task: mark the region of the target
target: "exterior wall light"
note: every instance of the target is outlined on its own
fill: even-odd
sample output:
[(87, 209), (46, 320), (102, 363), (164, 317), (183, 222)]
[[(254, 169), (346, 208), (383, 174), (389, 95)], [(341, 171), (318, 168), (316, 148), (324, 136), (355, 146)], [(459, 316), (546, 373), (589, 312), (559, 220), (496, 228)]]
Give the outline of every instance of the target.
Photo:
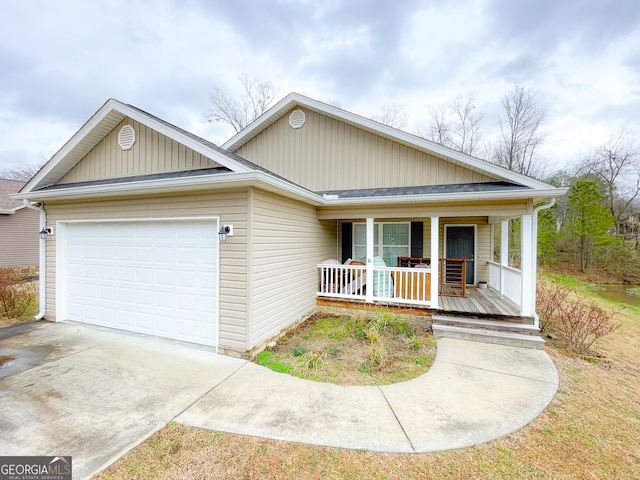
[(39, 233), (41, 239), (46, 240), (48, 235), (52, 234), (52, 228), (50, 227), (44, 227)]
[(227, 239), (228, 236), (232, 236), (233, 235), (232, 230), (232, 226), (226, 225), (221, 227), (220, 231), (218, 233), (220, 243), (225, 243)]

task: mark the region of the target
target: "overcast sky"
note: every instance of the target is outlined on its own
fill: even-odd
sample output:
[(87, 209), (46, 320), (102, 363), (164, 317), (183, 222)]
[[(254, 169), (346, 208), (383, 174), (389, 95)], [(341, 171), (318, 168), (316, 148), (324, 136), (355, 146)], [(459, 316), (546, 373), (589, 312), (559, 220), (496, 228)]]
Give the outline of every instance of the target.
[(456, 95), (476, 94), (478, 110), (484, 113), (483, 127), (488, 136), (496, 123), (502, 97), (517, 84), (534, 89), (547, 113), (548, 138), (545, 151), (555, 168), (570, 164), (583, 152), (604, 142), (612, 130), (625, 126), (640, 129), (640, 2), (636, 0), (436, 0), (432, 1), (334, 0), (169, 0), (141, 1), (1, 0), (0, 5), (0, 169), (23, 162), (32, 164), (51, 157), (109, 97), (123, 101), (219, 144), (230, 138), (234, 131), (220, 123), (208, 124), (202, 117), (209, 107), (209, 93), (217, 86), (233, 95), (241, 93), (240, 74), (272, 83), (279, 88), (279, 98), (294, 91), (369, 117), (380, 113), (384, 104), (403, 104), (410, 118), (406, 129), (413, 132), (428, 121), (428, 106), (452, 101)]

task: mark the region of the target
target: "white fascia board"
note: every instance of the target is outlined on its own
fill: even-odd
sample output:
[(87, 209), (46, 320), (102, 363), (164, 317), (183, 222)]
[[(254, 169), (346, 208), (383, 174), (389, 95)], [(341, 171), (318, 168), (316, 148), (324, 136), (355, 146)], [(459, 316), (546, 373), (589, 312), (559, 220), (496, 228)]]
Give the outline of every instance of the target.
[(17, 209), (16, 210), (10, 209), (0, 209), (0, 215), (11, 215), (15, 214)]
[(220, 147), (230, 151), (234, 151), (276, 120), (286, 113), (294, 104), (299, 103), (304, 105), (305, 100), (312, 100), (295, 93), (290, 93), (278, 102), (259, 117), (252, 122), (245, 128), (232, 137)]
[(214, 160), (218, 163), (236, 172), (248, 172), (252, 170), (248, 167), (232, 159), (184, 134), (133, 108), (114, 99), (109, 99), (61, 148), (21, 190), (26, 193), (44, 185), (46, 178), (67, 155), (71, 153), (88, 134), (94, 129), (112, 112), (118, 112), (123, 118), (128, 117), (141, 123), (201, 154)]
[(432, 194), (406, 195), (380, 196), (376, 197), (336, 198), (333, 196), (325, 197), (326, 206), (348, 206), (359, 205), (382, 204), (426, 203), (456, 201), (483, 200), (535, 199), (542, 199), (562, 196), (566, 193), (567, 189), (560, 189), (553, 188), (545, 190), (538, 190), (530, 189), (522, 190), (493, 192), (489, 191), (485, 192), (475, 192)]
[(55, 168), (65, 156), (69, 154), (78, 144), (83, 139), (85, 135), (96, 127), (113, 108), (113, 105), (120, 102), (110, 99), (83, 125), (26, 184), (21, 191), (25, 193), (32, 191), (35, 188), (42, 186), (43, 182), (47, 177)]
[(255, 185), (290, 196), (315, 205), (325, 205), (322, 197), (314, 193), (259, 171), (237, 173), (233, 172), (183, 178), (144, 180), (121, 183), (82, 186), (30, 192), (23, 192), (11, 196), (17, 199), (28, 199), (32, 201), (59, 200), (66, 199), (100, 197), (112, 197), (142, 194), (163, 193), (194, 190), (195, 189), (202, 190), (210, 187), (217, 188), (245, 186)]
[(470, 192), (435, 194), (381, 196), (348, 198), (342, 198), (338, 196), (323, 196), (260, 171), (234, 172), (190, 177), (135, 181), (131, 182), (81, 186), (40, 191), (25, 192), (9, 195), (16, 199), (28, 199), (32, 201), (116, 196), (185, 191), (196, 189), (201, 190), (214, 187), (222, 188), (253, 185), (318, 206), (341, 206), (445, 202), (450, 201), (528, 199), (544, 199), (562, 196), (567, 192), (568, 188), (533, 189), (493, 192)]
[(353, 125), (369, 130), (386, 137), (395, 139), (402, 143), (411, 145), (418, 149), (428, 151), (444, 158), (483, 172), (490, 176), (496, 177), (535, 189), (547, 189), (551, 186), (546, 183), (478, 158), (462, 153), (415, 135), (388, 126), (367, 118), (292, 92), (285, 97), (268, 111), (243, 130), (222, 145), (227, 150), (234, 151), (254, 136), (283, 115), (294, 105), (298, 104)]

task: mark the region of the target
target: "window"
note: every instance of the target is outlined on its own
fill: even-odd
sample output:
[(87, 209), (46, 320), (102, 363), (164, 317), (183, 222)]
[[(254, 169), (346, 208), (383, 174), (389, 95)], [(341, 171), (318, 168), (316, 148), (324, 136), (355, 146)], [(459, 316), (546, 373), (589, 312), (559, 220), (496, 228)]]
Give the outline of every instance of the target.
[[(410, 256), (410, 223), (374, 223), (374, 256), (382, 257), (388, 266), (397, 266), (397, 258), (400, 256)], [(366, 223), (353, 223), (353, 253), (352, 258), (362, 261), (366, 261)]]

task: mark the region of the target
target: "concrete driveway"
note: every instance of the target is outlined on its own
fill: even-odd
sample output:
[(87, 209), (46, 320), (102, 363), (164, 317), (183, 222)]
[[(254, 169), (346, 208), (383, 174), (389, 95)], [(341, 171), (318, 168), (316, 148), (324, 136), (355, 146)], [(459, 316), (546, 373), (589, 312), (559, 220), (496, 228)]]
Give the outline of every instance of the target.
[(521, 428), (537, 417), (553, 398), (559, 382), (555, 367), (545, 351), (451, 339), (439, 339), (437, 359), (428, 373), (411, 381), (380, 387), (348, 387), (312, 382), (276, 373), (246, 361), (218, 355), (207, 350), (157, 339), (65, 323), (35, 323), (18, 335), (0, 339), (0, 355), (15, 356), (12, 375), (0, 380), (0, 451), (4, 455), (73, 455), (74, 478), (86, 478), (103, 468), (171, 420), (208, 429), (329, 446), (377, 451), (416, 453), (465, 447), (498, 438)]
[(106, 466), (178, 415), (244, 365), (245, 361), (218, 355), (212, 352), (164, 341), (72, 324), (36, 322), (22, 334), (0, 340), (0, 355), (15, 356), (10, 369), (26, 369), (0, 380), (0, 452), (4, 455), (73, 455), (73, 478), (86, 478)]

